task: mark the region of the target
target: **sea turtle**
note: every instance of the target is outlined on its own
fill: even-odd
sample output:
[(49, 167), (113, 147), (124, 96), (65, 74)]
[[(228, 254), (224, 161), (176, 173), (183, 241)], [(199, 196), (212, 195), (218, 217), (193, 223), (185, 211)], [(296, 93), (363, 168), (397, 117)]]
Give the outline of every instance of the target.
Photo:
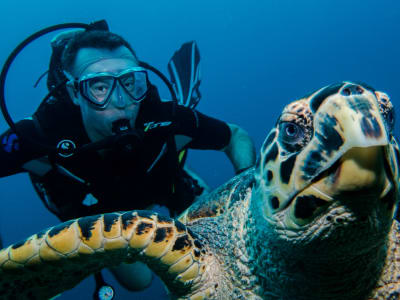
[(148, 211), (117, 212), (71, 220), (37, 234), (0, 252), (0, 295), (8, 299), (42, 299), (51, 297), (74, 286), (86, 276), (103, 268), (126, 262), (140, 260), (148, 264), (162, 279), (175, 299), (400, 299), (400, 240), (399, 223), (394, 219), (399, 187), (399, 150), (393, 135), (393, 107), (387, 95), (364, 84), (341, 82), (323, 88), (285, 107), (275, 126), (265, 140), (255, 167), (237, 176), (211, 193), (208, 197), (196, 202), (176, 220)]

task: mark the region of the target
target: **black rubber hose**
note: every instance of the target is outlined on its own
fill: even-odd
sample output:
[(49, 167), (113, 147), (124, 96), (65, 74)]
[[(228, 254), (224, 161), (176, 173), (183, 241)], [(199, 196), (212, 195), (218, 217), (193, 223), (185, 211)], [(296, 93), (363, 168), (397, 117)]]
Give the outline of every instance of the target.
[(147, 63), (140, 61), (139, 64), (142, 67), (151, 71), (160, 77), (162, 80), (166, 85), (167, 86), (170, 93), (173, 101), (177, 103), (177, 99), (174, 91), (172, 85), (166, 76), (157, 69)]
[[(62, 24), (51, 26), (43, 29), (33, 34), (20, 43), (12, 52), (8, 57), (2, 69), (0, 76), (0, 108), (4, 118), (12, 131), (18, 135), (17, 129), (15, 124), (10, 115), (7, 108), (5, 98), (5, 83), (8, 72), (12, 63), (19, 53), (29, 44), (33, 41), (42, 36), (51, 32), (62, 29), (73, 28), (78, 28), (89, 29), (91, 24), (79, 23), (65, 23)], [(41, 144), (35, 141), (32, 141), (35, 143), (46, 149), (50, 149), (54, 151), (55, 148)], [(30, 141), (29, 137), (26, 139)]]

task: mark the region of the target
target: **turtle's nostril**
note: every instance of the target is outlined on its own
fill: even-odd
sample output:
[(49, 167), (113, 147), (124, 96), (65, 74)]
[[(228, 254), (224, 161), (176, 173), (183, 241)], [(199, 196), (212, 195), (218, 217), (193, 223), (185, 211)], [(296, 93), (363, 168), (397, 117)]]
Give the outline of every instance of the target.
[(346, 96), (350, 95), (351, 93), (350, 89), (348, 88), (346, 88), (342, 90), (342, 94)]
[(348, 86), (346, 87), (341, 91), (342, 95), (348, 96), (351, 95), (359, 95), (363, 93), (364, 91), (364, 89), (358, 85), (351, 85), (353, 86)]

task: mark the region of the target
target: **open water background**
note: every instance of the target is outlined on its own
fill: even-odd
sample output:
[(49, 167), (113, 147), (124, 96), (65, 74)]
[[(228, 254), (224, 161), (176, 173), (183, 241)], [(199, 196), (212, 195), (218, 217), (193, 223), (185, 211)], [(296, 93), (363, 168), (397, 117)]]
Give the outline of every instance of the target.
[[(325, 85), (344, 80), (362, 81), (388, 93), (395, 105), (400, 105), (400, 2), (396, 0), (271, 0), (221, 1), (213, 0), (191, 1), (187, 0), (107, 1), (103, 0), (91, 1), (64, 0), (20, 1), (2, 0), (0, 8), (0, 64), (4, 63), (9, 54), (19, 42), (36, 31), (51, 25), (67, 22), (89, 22), (105, 18), (113, 31), (123, 36), (130, 42), (140, 58), (158, 68), (166, 74), (168, 60), (175, 50), (185, 41), (196, 40), (201, 51), (203, 79), (201, 89), (203, 97), (198, 109), (204, 113), (240, 125), (248, 131), (259, 149), (263, 141), (285, 104)], [(7, 246), (58, 222), (43, 206), (33, 190), (26, 174), (21, 174), (0, 179), (0, 233)], [(7, 105), (15, 120), (31, 115), (46, 92), (44, 80), (36, 90), (32, 88), (35, 81), (47, 68), (50, 55), (50, 35), (32, 44), (18, 57), (9, 73), (6, 88)], [(205, 178), (212, 187), (220, 185), (233, 175), (233, 169), (224, 154), (211, 151), (190, 151), (189, 165)], [(117, 284), (109, 274), (105, 272), (107, 281), (116, 287), (117, 299), (165, 299), (166, 295), (159, 280), (149, 289), (139, 293), (129, 293)], [(94, 278), (88, 278), (73, 290), (65, 292), (59, 299), (90, 299), (94, 289)], [(0, 132), (7, 129), (6, 122), (0, 118)], [(165, 89), (161, 87), (164, 97), (168, 96)], [(399, 133), (400, 126), (396, 125), (395, 132)]]

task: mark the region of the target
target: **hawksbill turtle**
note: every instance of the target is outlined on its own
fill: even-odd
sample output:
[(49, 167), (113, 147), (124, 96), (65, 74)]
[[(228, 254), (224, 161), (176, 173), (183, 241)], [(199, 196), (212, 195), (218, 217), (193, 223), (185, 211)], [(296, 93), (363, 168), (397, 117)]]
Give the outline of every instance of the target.
[(194, 203), (177, 220), (149, 211), (117, 212), (75, 219), (45, 230), (0, 251), (0, 294), (7, 299), (45, 299), (71, 288), (90, 274), (122, 262), (144, 261), (159, 275), (167, 287), (173, 299), (342, 299), (400, 299), (400, 227), (395, 218), (399, 187), (399, 148), (393, 136), (393, 107), (387, 95), (366, 85), (350, 82), (340, 82), (323, 88), (286, 106), (274, 127), (263, 144), (256, 165), (215, 190), (206, 198)]

